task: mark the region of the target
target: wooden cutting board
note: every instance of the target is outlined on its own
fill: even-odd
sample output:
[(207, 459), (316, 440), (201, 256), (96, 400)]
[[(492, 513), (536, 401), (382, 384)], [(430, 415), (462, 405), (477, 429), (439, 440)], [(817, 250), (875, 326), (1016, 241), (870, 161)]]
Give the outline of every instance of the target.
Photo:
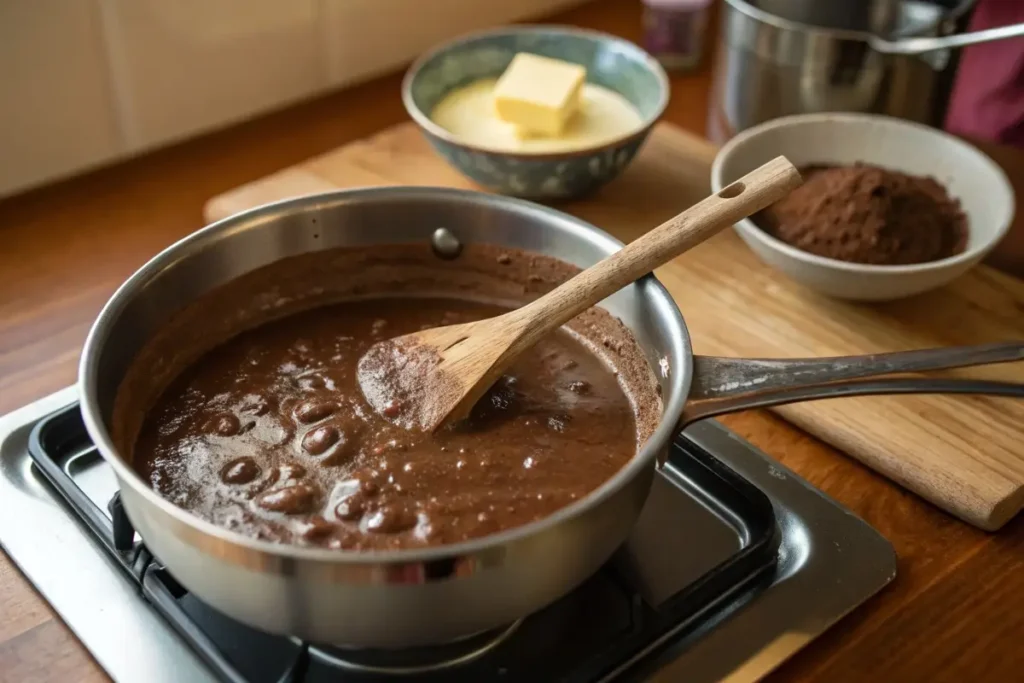
[[(981, 266), (944, 289), (906, 301), (869, 306), (845, 303), (821, 297), (791, 282), (756, 259), (733, 232), (729, 230), (656, 272), (683, 310), (697, 353), (728, 356), (783, 357), (838, 355), (998, 341), (1024, 338), (1024, 282)], [(837, 399), (776, 408), (776, 413), (969, 523), (989, 531), (999, 528), (1024, 506), (1024, 402), (984, 397), (903, 396)], [(210, 222), (267, 202), (341, 188), (397, 184), (474, 187), (431, 150), (414, 125), (408, 122), (211, 199), (204, 210)], [(663, 122), (626, 173), (591, 198), (557, 206), (598, 225), (627, 242), (705, 196), (710, 191), (709, 168), (716, 151), (711, 144)], [(957, 374), (1024, 382), (1024, 363), (964, 371)]]

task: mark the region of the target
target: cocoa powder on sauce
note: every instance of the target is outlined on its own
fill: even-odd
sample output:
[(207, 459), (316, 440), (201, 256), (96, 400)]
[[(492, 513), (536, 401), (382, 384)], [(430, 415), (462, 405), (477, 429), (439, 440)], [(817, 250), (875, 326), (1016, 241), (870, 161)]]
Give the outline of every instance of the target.
[(901, 265), (930, 262), (954, 256), (966, 250), (969, 224), (958, 200), (950, 197), (945, 187), (931, 177), (914, 176), (874, 166), (858, 163), (850, 167), (812, 166), (801, 169), (805, 182), (787, 196), (755, 217), (755, 223), (777, 239), (809, 253), (848, 262), (879, 265)]

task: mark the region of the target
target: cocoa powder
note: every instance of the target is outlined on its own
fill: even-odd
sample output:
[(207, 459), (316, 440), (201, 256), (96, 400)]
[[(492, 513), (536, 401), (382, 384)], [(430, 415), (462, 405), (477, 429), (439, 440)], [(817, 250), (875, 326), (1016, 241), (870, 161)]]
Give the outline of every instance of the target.
[(760, 227), (775, 237), (797, 248), (821, 256), (849, 262), (880, 265), (914, 264), (938, 260), (961, 253), (966, 248), (968, 232), (967, 219), (956, 199), (951, 198), (944, 187), (932, 177), (919, 177), (864, 164), (842, 167), (809, 166), (801, 170), (805, 183), (754, 219)]

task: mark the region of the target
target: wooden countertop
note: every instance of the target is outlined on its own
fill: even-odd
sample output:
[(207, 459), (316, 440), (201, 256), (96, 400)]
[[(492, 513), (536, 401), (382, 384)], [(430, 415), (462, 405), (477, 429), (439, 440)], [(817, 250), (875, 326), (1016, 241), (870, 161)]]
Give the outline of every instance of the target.
[[(0, 414), (75, 382), (77, 358), (89, 325), (114, 288), (157, 251), (201, 226), (201, 208), (208, 197), (406, 119), (399, 97), (399, 76), (394, 75), (116, 166), (0, 202)], [(759, 411), (728, 417), (723, 422), (866, 519), (892, 541), (899, 556), (899, 576), (889, 588), (853, 613), (772, 675), (777, 681), (861, 681), (873, 678), (895, 681), (1018, 681), (1024, 660), (1024, 515), (993, 536), (962, 524), (775, 417)], [(4, 554), (0, 557), (0, 681), (105, 681), (107, 677)], [(557, 16), (553, 20), (605, 30), (636, 40), (639, 36), (638, 0), (601, 0)], [(708, 100), (709, 67), (695, 74), (675, 77), (667, 120), (702, 134)], [(1006, 168), (1024, 205), (1024, 151), (984, 146)], [(1024, 233), (1019, 222), (1015, 234), (992, 261), (1019, 272), (1024, 261)]]

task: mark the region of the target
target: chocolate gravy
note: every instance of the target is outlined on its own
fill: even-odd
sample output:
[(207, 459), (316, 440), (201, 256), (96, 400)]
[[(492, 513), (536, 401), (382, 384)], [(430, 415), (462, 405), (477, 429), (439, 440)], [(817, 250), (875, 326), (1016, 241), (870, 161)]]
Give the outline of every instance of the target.
[[(370, 408), (355, 379), (358, 360), (373, 343), (420, 329), (481, 319), (503, 313), (508, 307), (479, 301), (490, 285), (464, 297), (466, 272), (480, 267), (502, 276), (502, 296), (519, 289), (521, 301), (534, 298), (573, 274), (576, 269), (544, 257), (477, 247), (450, 264), (417, 251), (417, 258), (441, 273), (430, 298), (389, 295), (338, 302), (342, 281), (318, 279), (318, 294), (295, 306), (295, 297), (279, 295), (301, 281), (300, 270), (315, 275), (318, 255), (296, 258), (286, 274), (277, 263), (264, 273), (244, 277), (177, 316), (138, 357), (118, 396), (115, 437), (131, 441), (135, 470), (159, 493), (190, 513), (248, 536), (280, 542), (355, 550), (388, 549), (440, 545), (476, 538), (538, 520), (590, 493), (630, 460), (656, 424), (661, 410), (652, 373), (628, 330), (604, 311), (592, 309), (524, 354), (479, 403), (467, 421), (431, 434), (401, 428)], [(265, 302), (268, 286), (282, 304), (273, 312), (235, 302), (236, 310), (250, 310), (254, 315), (220, 329), (209, 316), (236, 297)], [(189, 348), (190, 331), (206, 319), (213, 349)], [(462, 281), (454, 294), (443, 285)], [(157, 382), (145, 382), (145, 365)], [(366, 271), (348, 280), (367, 280)], [(147, 404), (144, 413), (129, 407)]]

